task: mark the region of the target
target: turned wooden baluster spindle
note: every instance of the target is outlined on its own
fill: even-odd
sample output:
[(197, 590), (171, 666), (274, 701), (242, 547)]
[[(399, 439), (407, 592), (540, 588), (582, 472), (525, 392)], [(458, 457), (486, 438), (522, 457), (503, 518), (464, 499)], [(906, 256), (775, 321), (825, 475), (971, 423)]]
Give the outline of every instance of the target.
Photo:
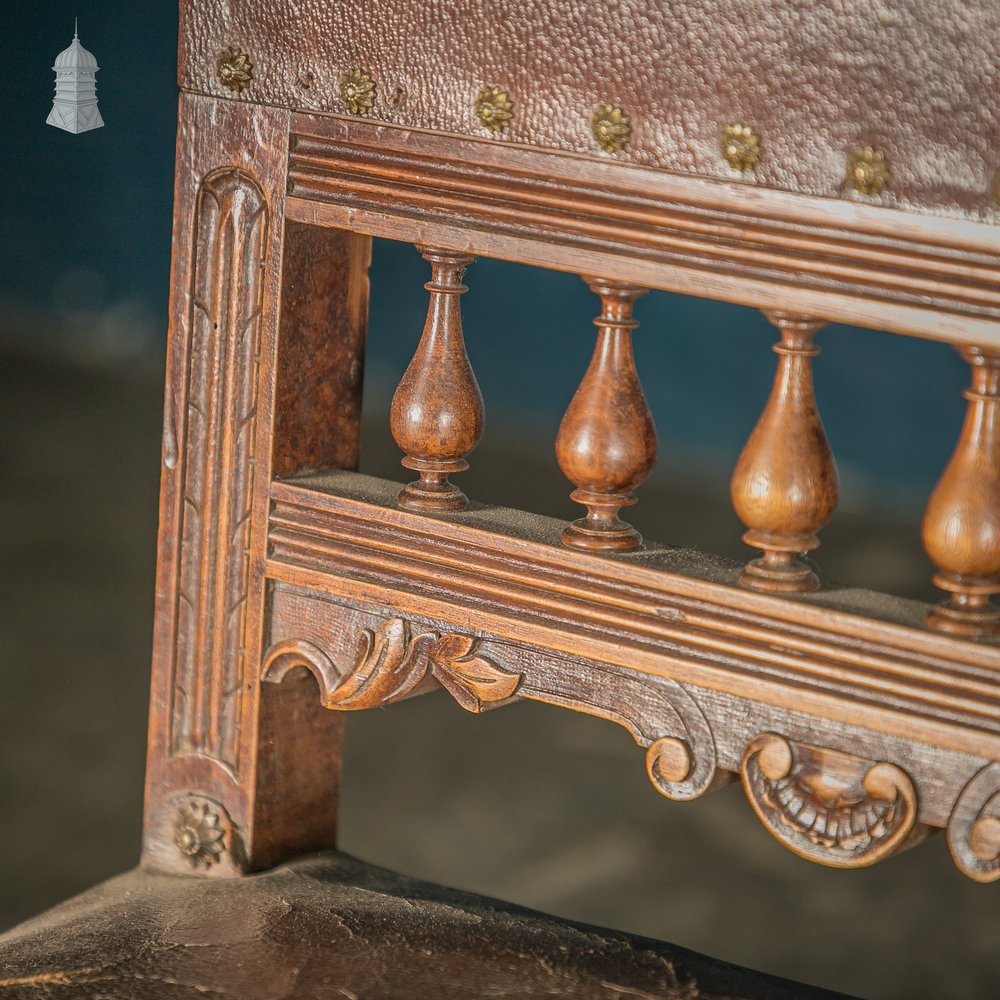
[(964, 358), (972, 367), (972, 385), (964, 394), (969, 403), (958, 444), (927, 505), (922, 532), (924, 545), (937, 570), (933, 583), (950, 594), (950, 598), (929, 613), (928, 625), (943, 631), (973, 637), (1000, 634), (1000, 610), (988, 600), (992, 594), (1000, 592), (1000, 350), (972, 347), (961, 350)]
[(780, 340), (772, 349), (780, 356), (770, 398), (736, 465), (731, 482), (731, 496), (736, 513), (748, 529), (743, 538), (747, 544), (763, 551), (763, 556), (748, 563), (739, 579), (742, 586), (766, 592), (790, 593), (811, 591), (819, 587), (819, 579), (798, 556), (819, 546), (816, 534), (827, 522), (836, 508), (838, 493), (837, 469), (817, 410), (812, 377), (812, 359), (819, 353), (813, 338), (824, 321), (780, 312), (764, 313), (780, 330)]
[(647, 290), (620, 282), (586, 277), (588, 285), (601, 299), (601, 314), (594, 321), (599, 330), (595, 350), (588, 369), (565, 414), (558, 433), (556, 447), (559, 468), (577, 488), (570, 497), (587, 508), (587, 515), (566, 527), (561, 536), (564, 544), (589, 550), (626, 551), (641, 547), (641, 534), (617, 517), (621, 508), (636, 502), (632, 492), (648, 475), (656, 460), (656, 436), (653, 421), (638, 378), (632, 351), (631, 332), (638, 325), (632, 318), (634, 303)]
[(467, 290), (461, 280), (466, 266), (475, 258), (455, 251), (418, 246), (419, 253), (431, 264), (432, 278), (424, 287), (431, 293), (428, 312), (420, 343), (393, 397), (390, 419), (393, 438), (406, 455), (401, 464), (419, 473), (419, 478), (402, 489), (397, 500), (405, 508), (429, 512), (461, 510), (469, 504), (467, 498), (449, 479), (449, 475), (468, 469), (465, 457), (478, 445), (484, 427), (484, 409), (481, 393), (466, 352), (463, 337), (459, 296)]

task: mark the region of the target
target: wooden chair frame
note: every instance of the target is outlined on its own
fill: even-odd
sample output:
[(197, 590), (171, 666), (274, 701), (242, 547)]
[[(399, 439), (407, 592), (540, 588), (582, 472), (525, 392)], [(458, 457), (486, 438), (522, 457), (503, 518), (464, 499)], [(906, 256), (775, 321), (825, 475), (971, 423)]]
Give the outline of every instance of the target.
[[(370, 708), (443, 686), (464, 709), (479, 711), (525, 698), (609, 719), (627, 728), (641, 749), (653, 788), (671, 799), (688, 800), (738, 776), (758, 817), (785, 846), (821, 864), (867, 866), (944, 828), (957, 867), (981, 882), (1000, 877), (1000, 647), (975, 629), (928, 627), (929, 606), (847, 587), (789, 594), (741, 585), (739, 567), (661, 544), (621, 555), (563, 544), (563, 522), (487, 507), (426, 513), (400, 501), (398, 485), (356, 474), (371, 236), (425, 246), (434, 271), (428, 328), (461, 345), (461, 325), (440, 299), (458, 294), (465, 260), (485, 256), (590, 276), (604, 303), (602, 329), (627, 329), (631, 313), (610, 309), (621, 289), (664, 289), (751, 305), (814, 330), (820, 318), (955, 343), (983, 375), (969, 396), (983, 426), (993, 426), (1000, 327), (1000, 240), (991, 224), (690, 176), (558, 150), (386, 124), (348, 113), (296, 109), (263, 69), (257, 70), (196, 4), (183, 4), (180, 105), (144, 858), (151, 866), (215, 876), (255, 871), (335, 841), (341, 731), (339, 711)], [(982, 614), (994, 578), (954, 571), (960, 614)], [(975, 447), (968, 469), (996, 459), (992, 444), (968, 432), (957, 454)], [(467, 448), (456, 446), (446, 469), (416, 467), (427, 482), (460, 468)], [(799, 553), (826, 518), (818, 514), (794, 535)], [(349, 70), (330, 55), (318, 70), (333, 78)], [(414, 374), (430, 379), (464, 351)], [(777, 397), (778, 427), (796, 431)], [(472, 395), (462, 404), (475, 424)]]

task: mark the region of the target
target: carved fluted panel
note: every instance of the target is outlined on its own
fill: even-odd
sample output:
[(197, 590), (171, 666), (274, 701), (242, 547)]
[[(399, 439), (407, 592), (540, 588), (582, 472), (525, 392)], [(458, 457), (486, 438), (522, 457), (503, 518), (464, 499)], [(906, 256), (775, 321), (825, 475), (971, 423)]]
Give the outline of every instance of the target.
[(244, 170), (226, 167), (203, 178), (197, 198), (190, 298), (185, 404), (175, 410), (175, 419), (183, 420), (181, 543), (178, 548), (177, 624), (174, 648), (170, 747), (173, 753), (195, 752), (215, 758), (235, 772), (243, 692), (245, 611), (249, 574), (248, 549), (252, 501), (252, 452), (256, 425), (264, 263), (268, 217), (266, 200), (258, 183)]
[(965, 874), (978, 882), (990, 882), (1000, 878), (1000, 763), (994, 762), (979, 771), (967, 784), (956, 801), (947, 830), (948, 844), (956, 865)]
[(912, 780), (903, 769), (891, 763), (868, 760), (835, 750), (792, 741), (773, 733), (762, 733), (748, 744), (740, 767), (745, 791), (755, 812), (770, 832), (789, 849), (807, 859), (832, 867), (859, 868), (873, 864), (916, 840), (921, 831), (915, 828), (918, 810), (917, 794)]

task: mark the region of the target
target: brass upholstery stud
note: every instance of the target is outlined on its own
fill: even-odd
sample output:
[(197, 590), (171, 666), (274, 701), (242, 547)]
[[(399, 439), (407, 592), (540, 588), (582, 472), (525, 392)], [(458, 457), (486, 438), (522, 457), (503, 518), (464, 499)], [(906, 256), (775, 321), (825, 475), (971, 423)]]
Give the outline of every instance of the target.
[(375, 104), (376, 86), (374, 79), (367, 73), (359, 69), (351, 69), (341, 80), (340, 95), (351, 114), (362, 115), (370, 111)]
[(855, 190), (864, 195), (877, 195), (883, 191), (891, 177), (890, 165), (884, 154), (869, 145), (856, 150), (849, 156), (846, 180)]
[(605, 104), (597, 107), (593, 113), (591, 127), (593, 137), (601, 148), (610, 153), (620, 152), (629, 144), (631, 136), (631, 121), (629, 116), (622, 108), (612, 105)]
[(219, 81), (229, 90), (239, 93), (253, 80), (252, 69), (248, 54), (244, 53), (239, 48), (229, 47), (219, 54), (216, 63), (216, 70)]
[(476, 101), (476, 113), (481, 123), (489, 130), (494, 133), (500, 133), (508, 127), (512, 118), (513, 103), (506, 91), (498, 86), (490, 86), (483, 89), (479, 94)]
[(729, 165), (742, 172), (754, 168), (760, 160), (763, 150), (760, 136), (751, 126), (741, 123), (733, 123), (725, 126), (722, 132), (720, 143), (722, 155)]

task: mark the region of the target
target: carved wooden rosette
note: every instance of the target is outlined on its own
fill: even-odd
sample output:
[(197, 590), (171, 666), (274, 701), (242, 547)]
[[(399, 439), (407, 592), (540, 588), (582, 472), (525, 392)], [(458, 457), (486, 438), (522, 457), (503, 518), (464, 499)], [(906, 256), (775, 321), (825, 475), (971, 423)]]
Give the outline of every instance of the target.
[(399, 495), (399, 505), (412, 510), (436, 512), (464, 509), (469, 502), (463, 493), (449, 481), (449, 475), (468, 469), (465, 456), (475, 449), (483, 432), (484, 410), (481, 393), (465, 349), (458, 297), (468, 289), (461, 281), (465, 268), (475, 258), (459, 252), (418, 246), (423, 257), (431, 264), (432, 278), (424, 287), (431, 293), (428, 312), (420, 343), (393, 397), (390, 418), (391, 431), (397, 444), (406, 454), (402, 465), (419, 473), (419, 478), (405, 487)]
[(979, 882), (991, 882), (1000, 878), (1000, 763), (994, 762), (981, 769), (963, 789), (955, 803), (947, 830), (948, 845), (956, 865), (967, 876)]
[(905, 771), (891, 763), (875, 762), (833, 750), (788, 740), (774, 733), (763, 733), (748, 744), (741, 763), (743, 785), (751, 805), (768, 830), (789, 849), (807, 859), (832, 867), (855, 868), (870, 866), (916, 840), (917, 795), (913, 783)]
[(571, 523), (562, 534), (562, 541), (568, 546), (599, 551), (627, 551), (641, 547), (641, 534), (618, 517), (619, 509), (637, 502), (632, 492), (648, 475), (656, 460), (656, 432), (641, 386), (633, 357), (631, 333), (639, 324), (632, 318), (634, 303), (647, 290), (627, 283), (597, 278), (586, 278), (589, 288), (601, 297), (601, 314), (594, 320), (599, 332), (591, 362), (562, 420), (556, 443), (557, 460), (564, 475), (577, 487), (570, 498), (588, 509), (586, 516)]
[(950, 593), (950, 598), (931, 611), (926, 623), (937, 630), (972, 637), (1000, 634), (1000, 610), (990, 602), (990, 595), (1000, 592), (1000, 350), (972, 347), (961, 350), (964, 358), (972, 367), (972, 385), (964, 394), (969, 403), (960, 438), (946, 468), (931, 497), (924, 517), (922, 536), (927, 553), (936, 566), (935, 585)]
[(223, 805), (215, 799), (199, 794), (188, 792), (168, 799), (161, 803), (153, 824), (158, 834), (147, 850), (147, 859), (162, 868), (193, 874), (212, 876), (231, 876), (238, 873), (244, 862), (240, 838), (229, 814)]
[(838, 494), (837, 469), (817, 410), (812, 377), (812, 360), (819, 352), (812, 342), (823, 321), (774, 311), (764, 315), (780, 329), (781, 340), (773, 349), (780, 356), (770, 398), (736, 465), (731, 482), (731, 497), (735, 511), (748, 530), (742, 540), (765, 553), (747, 564), (739, 580), (744, 587), (772, 593), (807, 592), (820, 587), (815, 573), (798, 556), (819, 546), (816, 534), (828, 521), (836, 507)]
[(379, 707), (417, 693), (428, 677), (438, 681), (464, 709), (477, 713), (514, 697), (523, 676), (505, 671), (477, 651), (477, 640), (464, 635), (417, 629), (404, 619), (394, 618), (361, 632), (355, 661), (341, 672), (327, 654), (314, 644), (303, 640), (282, 641), (272, 646), (265, 655), (261, 676), (267, 681), (280, 682), (295, 668), (305, 668), (312, 672), (319, 685), (322, 703), (329, 709), (358, 710)]

